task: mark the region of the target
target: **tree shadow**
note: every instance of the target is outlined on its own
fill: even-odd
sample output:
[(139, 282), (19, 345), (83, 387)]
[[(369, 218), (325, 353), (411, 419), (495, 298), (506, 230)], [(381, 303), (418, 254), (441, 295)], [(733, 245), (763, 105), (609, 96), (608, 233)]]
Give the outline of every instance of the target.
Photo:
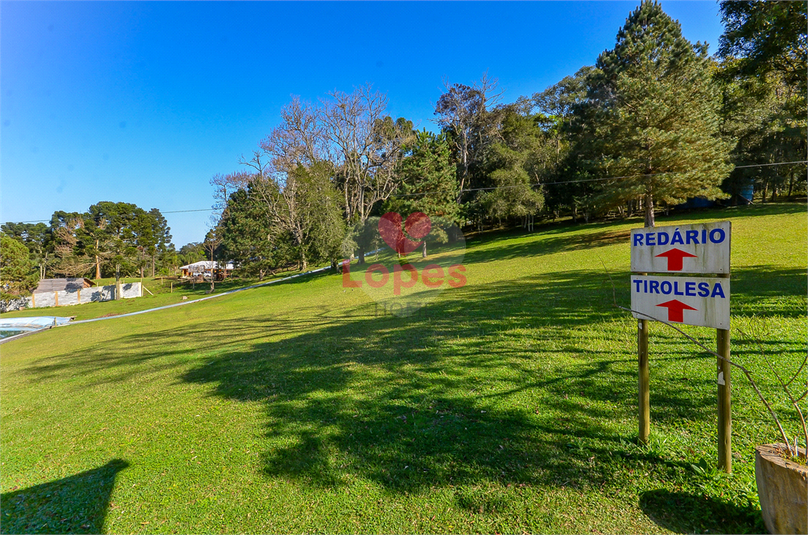
[(115, 459), (103, 466), (55, 481), (5, 493), (0, 496), (0, 533), (102, 533), (111, 495), (117, 474), (130, 465), (125, 460)]
[(738, 506), (726, 500), (683, 492), (673, 492), (661, 489), (641, 493), (640, 498), (640, 506), (646, 515), (663, 528), (678, 533), (767, 533), (760, 511), (753, 504), (748, 503), (744, 506)]
[[(639, 460), (667, 472), (681, 467), (660, 456), (640, 454), (626, 444), (633, 439), (616, 431), (617, 422), (636, 419), (636, 369), (634, 332), (625, 330), (627, 315), (611, 305), (629, 301), (629, 277), (577, 269), (451, 289), (413, 317), (380, 316), (371, 303), (347, 306), (313, 304), (290, 312), (237, 310), (224, 317), (142, 333), (119, 335), (101, 344), (38, 360), (25, 371), (43, 380), (67, 371), (84, 376), (87, 382), (109, 382), (175, 367), (177, 382), (207, 385), (211, 397), (260, 403), (264, 412), (263, 471), (267, 476), (298, 480), (304, 485), (321, 488), (347, 486), (358, 480), (370, 481), (389, 492), (399, 494), (438, 488), (457, 488), (457, 504), (474, 512), (499, 507), (497, 500), (472, 488), (489, 485), (539, 485), (584, 489), (624, 483), (628, 466)], [(713, 378), (673, 377), (667, 367), (664, 381), (652, 376), (652, 419), (659, 423), (689, 419), (708, 422), (714, 409)], [(667, 358), (689, 365), (695, 354), (677, 348)], [(676, 345), (674, 336), (653, 343)], [(535, 338), (526, 337), (520, 329), (531, 327)], [(334, 279), (334, 293), (342, 290), (338, 277)], [(554, 364), (555, 356), (565, 359), (563, 365)], [(536, 366), (537, 356), (548, 365)], [(613, 461), (623, 451), (622, 463)], [(539, 394), (522, 396), (529, 389)], [(613, 344), (616, 336), (626, 343)]]
[[(610, 307), (611, 289), (604, 285), (605, 279), (580, 270), (549, 276), (533, 276), (469, 290), (474, 299), (464, 299), (462, 289), (452, 298), (428, 305), (423, 315), (404, 318), (345, 313), (338, 322), (306, 328), (283, 340), (261, 343), (247, 350), (235, 348), (200, 361), (200, 365), (183, 374), (182, 381), (212, 385), (212, 395), (243, 401), (263, 401), (266, 410), (268, 447), (264, 453), (265, 473), (321, 487), (343, 486), (358, 478), (372, 481), (392, 492), (412, 492), (437, 486), (490, 483), (526, 485), (545, 484), (581, 488), (609, 482), (618, 467), (591, 458), (606, 459), (622, 440), (609, 426), (617, 411), (633, 417), (636, 376), (634, 357), (569, 338), (562, 327), (615, 320), (623, 314)], [(557, 328), (544, 330), (536, 345), (549, 362), (556, 351), (579, 362), (551, 377), (536, 375), (534, 351), (493, 343), (504, 328), (537, 321)], [(661, 417), (677, 412), (697, 419), (713, 405), (713, 398), (689, 396), (678, 384), (662, 383), (655, 389), (655, 405), (662, 406)], [(541, 408), (514, 406), (513, 397), (530, 388), (545, 393)], [(597, 439), (583, 448), (570, 447), (581, 438)], [(514, 386), (491, 390), (492, 381)], [(608, 401), (620, 408), (601, 408), (597, 403)]]

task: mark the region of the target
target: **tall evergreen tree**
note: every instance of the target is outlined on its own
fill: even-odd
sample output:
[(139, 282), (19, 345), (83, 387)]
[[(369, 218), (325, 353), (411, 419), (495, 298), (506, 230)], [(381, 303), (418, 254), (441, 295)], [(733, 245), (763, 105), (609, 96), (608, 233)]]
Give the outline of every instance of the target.
[(422, 212), (430, 216), (439, 216), (456, 223), (459, 216), (459, 208), (456, 202), (459, 188), (455, 178), (455, 171), (450, 158), (450, 146), (445, 134), (437, 135), (424, 130), (417, 133), (411, 146), (407, 147), (409, 153), (402, 161), (397, 170), (402, 182), (396, 195), (387, 202), (383, 211), (396, 211), (405, 218), (415, 212)]
[(540, 180), (554, 162), (556, 155), (555, 145), (540, 125), (545, 121), (546, 117), (532, 113), (532, 102), (521, 98), (518, 102), (502, 108), (503, 120), (500, 134), (502, 139), (491, 146), (491, 168), (490, 177), (496, 188), (482, 195), (480, 201), (485, 208), (489, 216), (497, 219), (516, 218), (521, 219), (523, 226), (532, 231), (534, 216), (544, 207), (544, 196), (538, 188)]
[(252, 276), (256, 274), (260, 280), (268, 273), (272, 273), (288, 259), (288, 244), (282, 240), (273, 240), (273, 233), (269, 226), (269, 222), (251, 186), (244, 189), (240, 189), (230, 194), (227, 204), (227, 209), (220, 223), (220, 229), (222, 233), (222, 244), (226, 258), (235, 262), (240, 273)]
[(587, 120), (583, 122), (582, 156), (600, 175), (618, 177), (606, 184), (599, 202), (606, 207), (620, 205), (640, 198), (644, 205), (646, 226), (654, 226), (654, 203), (678, 204), (694, 197), (713, 199), (725, 197), (719, 186), (733, 168), (727, 161), (733, 144), (719, 136), (719, 119), (720, 95), (711, 73), (712, 64), (707, 56), (707, 46), (699, 43), (693, 45), (682, 36), (680, 24), (669, 17), (658, 3), (645, 0), (629, 17), (618, 33), (615, 48), (601, 53), (590, 81), (587, 103), (581, 110)]
[(39, 274), (40, 278), (45, 278), (47, 270), (51, 267), (54, 243), (51, 230), (47, 225), (41, 222), (37, 223), (17, 223), (10, 222), (3, 224), (0, 228), (3, 233), (24, 243), (30, 253), (30, 258), (39, 268)]

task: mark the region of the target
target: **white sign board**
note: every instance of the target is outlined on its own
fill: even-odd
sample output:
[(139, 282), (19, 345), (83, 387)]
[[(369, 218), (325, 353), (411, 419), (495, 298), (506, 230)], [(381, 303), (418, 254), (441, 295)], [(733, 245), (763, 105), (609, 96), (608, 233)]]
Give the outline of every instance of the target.
[(663, 273), (668, 272), (681, 273), (705, 273), (728, 274), (730, 270), (730, 239), (731, 223), (727, 221), (711, 223), (635, 229), (631, 230), (631, 272)]
[(675, 323), (724, 329), (730, 329), (730, 283), (728, 278), (700, 277), (676, 277), (631, 275), (631, 307), (634, 317), (640, 319), (656, 319)]

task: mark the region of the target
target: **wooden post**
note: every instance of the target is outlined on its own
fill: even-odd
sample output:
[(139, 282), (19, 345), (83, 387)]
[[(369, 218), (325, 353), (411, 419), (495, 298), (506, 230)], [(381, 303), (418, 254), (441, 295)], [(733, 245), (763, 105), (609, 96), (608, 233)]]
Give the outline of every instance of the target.
[(650, 429), (650, 383), (648, 359), (648, 320), (642, 319), (638, 319), (638, 365), (639, 371), (638, 375), (639, 393), (639, 442), (642, 444), (648, 444)]
[(732, 473), (731, 460), (732, 456), (731, 449), (731, 368), (729, 363), (730, 355), (730, 330), (717, 329), (717, 353), (724, 358), (717, 359), (718, 407), (718, 467), (727, 473)]

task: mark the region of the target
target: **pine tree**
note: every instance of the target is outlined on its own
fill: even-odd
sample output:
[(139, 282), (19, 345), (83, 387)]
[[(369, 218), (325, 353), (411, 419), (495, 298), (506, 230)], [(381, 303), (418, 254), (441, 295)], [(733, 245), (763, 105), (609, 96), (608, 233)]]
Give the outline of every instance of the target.
[(680, 24), (669, 17), (656, 2), (644, 1), (629, 17), (618, 33), (615, 48), (600, 54), (589, 86), (587, 104), (578, 112), (584, 114), (582, 143), (584, 160), (602, 176), (620, 177), (606, 183), (599, 200), (603, 208), (616, 207), (640, 198), (644, 204), (646, 226), (654, 226), (654, 203), (679, 204), (694, 196), (713, 199), (726, 197), (719, 186), (733, 168), (728, 159), (732, 144), (719, 135), (720, 94), (711, 74), (712, 65), (707, 56), (707, 46), (699, 43), (693, 45), (682, 36)]
[(449, 143), (445, 134), (436, 135), (423, 129), (415, 135), (411, 146), (406, 148), (410, 154), (402, 160), (397, 171), (402, 181), (398, 194), (389, 200), (385, 207), (385, 211), (396, 211), (405, 218), (415, 212), (423, 212), (430, 216), (439, 216), (456, 223), (459, 216), (459, 208), (456, 201), (459, 191), (450, 157)]
[(512, 218), (519, 218), (526, 229), (532, 230), (535, 215), (544, 207), (544, 197), (541, 191), (537, 189), (540, 179), (554, 163), (556, 152), (554, 144), (540, 127), (544, 116), (531, 114), (531, 101), (521, 100), (516, 103), (503, 108), (503, 118), (501, 132), (502, 141), (492, 144), (490, 158), (492, 167), (490, 177), (496, 188), (481, 195), (480, 201), (489, 216), (498, 220)]

